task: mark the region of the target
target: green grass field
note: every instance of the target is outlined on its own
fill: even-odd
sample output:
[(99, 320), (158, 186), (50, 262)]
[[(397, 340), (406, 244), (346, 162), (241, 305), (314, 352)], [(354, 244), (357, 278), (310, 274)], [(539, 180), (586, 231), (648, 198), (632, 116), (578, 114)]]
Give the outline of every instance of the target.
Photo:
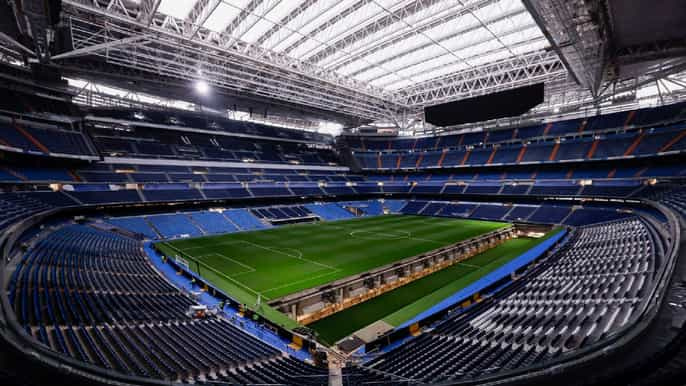
[(157, 244), (158, 248), (168, 256), (180, 255), (188, 260), (190, 267), (222, 290), (251, 307), (256, 304), (258, 293), (264, 301), (257, 311), (277, 323), (290, 328), (296, 325), (294, 321), (277, 311), (265, 306), (264, 302), (366, 271), (504, 227), (509, 224), (496, 222), (428, 217), (390, 215), (341, 221), (282, 226), (266, 230), (171, 241)]
[(378, 320), (382, 320), (393, 326), (398, 326), (501, 266), (524, 253), (546, 239), (554, 235), (558, 231), (551, 231), (544, 238), (536, 239), (524, 238), (512, 239), (494, 248), (473, 257), (464, 262), (456, 264), (379, 296), (315, 322), (308, 326), (316, 331), (322, 341), (331, 344)]

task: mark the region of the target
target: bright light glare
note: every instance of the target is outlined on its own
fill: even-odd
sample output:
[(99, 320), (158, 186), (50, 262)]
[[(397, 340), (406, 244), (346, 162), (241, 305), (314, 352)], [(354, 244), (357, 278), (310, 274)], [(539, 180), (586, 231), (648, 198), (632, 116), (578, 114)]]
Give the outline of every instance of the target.
[(195, 88), (198, 93), (202, 95), (205, 95), (209, 93), (210, 87), (208, 83), (206, 81), (202, 80), (197, 80), (195, 84)]

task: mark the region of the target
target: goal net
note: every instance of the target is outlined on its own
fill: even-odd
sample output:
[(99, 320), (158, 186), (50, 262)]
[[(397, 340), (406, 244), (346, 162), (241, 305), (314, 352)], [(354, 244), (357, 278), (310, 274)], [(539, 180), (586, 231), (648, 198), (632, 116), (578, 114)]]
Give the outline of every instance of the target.
[(175, 255), (175, 261), (177, 264), (178, 265), (183, 267), (187, 270), (190, 270), (188, 261), (185, 259), (177, 255), (176, 257)]

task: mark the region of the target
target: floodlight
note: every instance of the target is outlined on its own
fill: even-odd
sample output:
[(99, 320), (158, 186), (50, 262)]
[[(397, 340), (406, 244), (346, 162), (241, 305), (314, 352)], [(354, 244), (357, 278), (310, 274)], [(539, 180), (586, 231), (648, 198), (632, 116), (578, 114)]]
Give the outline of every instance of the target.
[(208, 83), (206, 81), (202, 80), (197, 80), (195, 84), (195, 88), (198, 93), (202, 95), (205, 95), (209, 93), (210, 87)]

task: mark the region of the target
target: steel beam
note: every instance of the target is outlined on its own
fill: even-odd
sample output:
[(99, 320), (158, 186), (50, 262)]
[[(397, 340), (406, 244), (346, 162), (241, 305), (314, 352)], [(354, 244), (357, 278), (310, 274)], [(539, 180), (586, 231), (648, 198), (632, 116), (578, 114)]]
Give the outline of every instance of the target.
[[(450, 2), (446, 2), (443, 0), (415, 0), (399, 9), (398, 9), (379, 18), (357, 30), (350, 31), (350, 33), (319, 51), (315, 52), (308, 56), (307, 60), (315, 63), (319, 63), (334, 54), (344, 50), (353, 44), (369, 36), (377, 33), (399, 22), (408, 18), (415, 17), (423, 12), (436, 5), (444, 5), (439, 12), (449, 9), (455, 5)], [(416, 24), (423, 24), (424, 20), (416, 20)]]
[(162, 0), (141, 0), (140, 10), (138, 16), (138, 20), (150, 27), (150, 25), (158, 10)]
[(315, 4), (319, 0), (306, 0), (301, 3), (287, 15), (281, 19), (278, 23), (273, 26), (266, 32), (256, 40), (256, 44), (260, 46), (267, 41), (274, 35), (280, 31), (292, 21), (296, 19), (301, 15), (309, 8)]
[(340, 12), (339, 14), (330, 19), (325, 21), (312, 31), (299, 39), (284, 50), (284, 53), (288, 54), (304, 43), (318, 34), (324, 31), (332, 26), (337, 23), (343, 20), (351, 14), (361, 8), (373, 2), (375, 0), (359, 0), (349, 7)]
[(401, 90), (405, 97), (404, 103), (409, 106), (421, 107), (457, 99), (464, 98), (521, 86), (538, 82), (560, 80), (566, 78), (568, 73), (555, 53), (547, 51), (540, 51), (475, 68), (472, 68)]
[(605, 66), (607, 45), (602, 26), (598, 25), (590, 15), (590, 11), (583, 0), (523, 0), (524, 4), (578, 84), (589, 90), (593, 95), (597, 95), (603, 76), (603, 71)]
[(195, 37), (198, 32), (203, 26), (207, 20), (221, 3), (221, 0), (197, 0), (197, 1), (191, 10), (185, 28), (185, 34), (191, 38)]
[[(392, 56), (354, 71), (350, 76), (355, 76), (368, 70), (378, 65), (384, 65), (396, 59), (406, 56), (410, 56), (414, 53), (430, 47), (434, 42), (427, 42), (419, 46), (408, 49), (402, 47), (402, 42), (425, 31), (445, 23), (454, 21), (468, 12), (465, 9), (460, 12), (452, 14), (448, 17), (437, 20), (432, 20), (425, 25), (416, 27), (411, 30), (393, 37), (390, 39), (385, 39), (378, 44), (371, 48), (347, 57), (339, 63), (331, 64), (333, 69), (338, 70), (362, 58), (385, 49), (394, 45), (398, 46), (398, 51)], [(439, 40), (441, 43), (458, 36), (464, 34), (472, 33), (481, 28), (479, 25), (466, 28), (459, 28)], [(487, 21), (487, 23), (495, 23), (503, 21), (522, 14), (526, 12), (524, 9)], [(485, 3), (490, 3), (490, 1), (486, 1)]]

